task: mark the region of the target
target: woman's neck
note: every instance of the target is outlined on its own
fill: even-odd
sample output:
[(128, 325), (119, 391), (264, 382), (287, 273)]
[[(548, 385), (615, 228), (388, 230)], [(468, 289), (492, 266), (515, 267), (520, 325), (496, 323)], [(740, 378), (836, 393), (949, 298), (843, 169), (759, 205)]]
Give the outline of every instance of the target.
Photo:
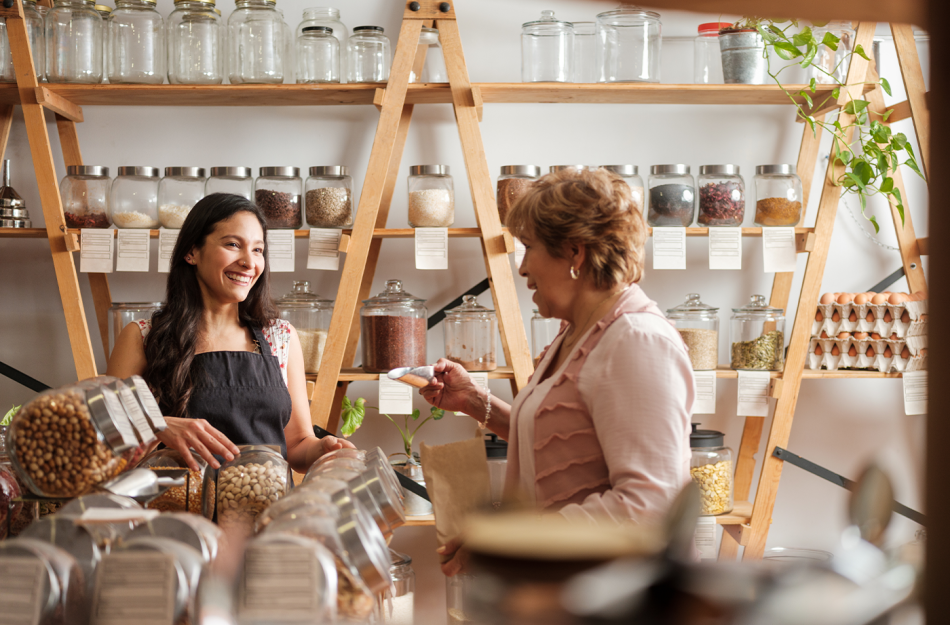
[(226, 333), (240, 326), (239, 303), (220, 303), (206, 296), (204, 296), (204, 306), (200, 322), (200, 333), (207, 337), (211, 337)]
[(622, 285), (608, 290), (586, 289), (577, 294), (571, 307), (571, 317), (567, 319), (575, 331), (583, 331), (605, 314), (608, 308), (605, 304), (625, 289)]

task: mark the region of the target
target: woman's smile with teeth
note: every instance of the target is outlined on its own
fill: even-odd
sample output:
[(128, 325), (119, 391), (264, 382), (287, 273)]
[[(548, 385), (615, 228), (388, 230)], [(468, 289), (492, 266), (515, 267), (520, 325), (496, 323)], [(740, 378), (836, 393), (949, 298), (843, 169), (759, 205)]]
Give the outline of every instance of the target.
[(242, 285), (250, 284), (250, 277), (235, 273), (226, 272), (226, 276), (232, 281)]

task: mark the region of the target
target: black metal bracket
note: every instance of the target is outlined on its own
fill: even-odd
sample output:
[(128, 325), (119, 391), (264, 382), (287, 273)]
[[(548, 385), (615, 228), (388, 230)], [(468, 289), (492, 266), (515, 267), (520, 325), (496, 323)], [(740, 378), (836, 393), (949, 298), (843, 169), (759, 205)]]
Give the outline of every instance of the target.
[(41, 392), (53, 388), (40, 381), (0, 361), (0, 374), (36, 392)]
[(869, 289), (868, 292), (880, 293), (896, 282), (900, 279), (905, 276), (904, 268), (902, 267), (897, 270)]
[(444, 320), (446, 311), (462, 304), (464, 295), (473, 295), (477, 296), (490, 289), (490, 281), (486, 278), (446, 305), (428, 318), (427, 329), (431, 330), (439, 323)]

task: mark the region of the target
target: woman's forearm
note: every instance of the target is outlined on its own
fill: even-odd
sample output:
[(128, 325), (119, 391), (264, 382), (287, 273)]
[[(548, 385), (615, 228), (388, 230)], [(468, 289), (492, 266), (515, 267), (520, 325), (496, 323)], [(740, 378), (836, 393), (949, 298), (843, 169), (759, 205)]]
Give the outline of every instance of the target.
[[(511, 406), (494, 395), (490, 396), (491, 408), (490, 415), (487, 421), (487, 429), (498, 435), (501, 439), (508, 440), (511, 410)], [(464, 412), (480, 423), (485, 423), (487, 411), (488, 392), (484, 389), (478, 388), (469, 401), (470, 406)]]

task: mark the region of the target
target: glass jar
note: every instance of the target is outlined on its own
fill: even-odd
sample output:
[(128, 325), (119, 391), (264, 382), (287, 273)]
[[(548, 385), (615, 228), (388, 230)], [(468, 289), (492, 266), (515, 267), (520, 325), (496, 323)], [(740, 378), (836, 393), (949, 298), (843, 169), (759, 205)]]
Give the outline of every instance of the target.
[(295, 48), (296, 41), (293, 31), (284, 17), (283, 11), (278, 8), (277, 11), (280, 16), (283, 32), (284, 50), (282, 60), (284, 78), (282, 82), (285, 84), (293, 84), (295, 81), (296, 57)]
[(153, 314), (161, 308), (162, 302), (133, 302), (127, 303), (113, 302), (108, 315), (110, 347), (110, 354), (120, 334), (128, 324), (139, 321), (150, 320)]
[(45, 21), (46, 59), (46, 76), (49, 83), (68, 83), (99, 84), (103, 77), (103, 44), (104, 24), (92, 0), (57, 0), (53, 8), (48, 11)]
[(334, 37), (332, 28), (325, 26), (308, 26), (303, 28), (303, 32), (296, 38), (296, 83), (301, 84), (334, 83), (340, 83), (340, 59), (339, 40)]
[(302, 224), (301, 202), (302, 184), (299, 167), (260, 167), (259, 175), (254, 184), (256, 204), (260, 207), (266, 218), (268, 228), (279, 229), (299, 229)]
[(110, 20), (113, 9), (107, 5), (97, 4), (93, 6), (103, 21), (103, 27), (102, 31), (103, 35), (102, 66), (102, 84), (109, 84), (108, 77), (110, 73), (111, 51), (110, 47), (111, 41), (111, 27)]
[(754, 179), (756, 190), (756, 209), (754, 223), (758, 226), (795, 226), (800, 221), (804, 199), (801, 179), (797, 175), (795, 165), (788, 164), (758, 165)]
[[(9, 456), (6, 451), (7, 426), (0, 426), (0, 541), (14, 534), (15, 521), (21, 517), (24, 508), (31, 507), (23, 503), (13, 501), (22, 496), (25, 492), (10, 461)], [(21, 526), (16, 529), (23, 529)]]
[(666, 311), (667, 316), (674, 324), (686, 344), (693, 370), (715, 370), (718, 365), (719, 325), (718, 308), (712, 307), (701, 302), (700, 295), (696, 293), (689, 293), (685, 302)]
[(67, 174), (60, 183), (60, 189), (66, 225), (70, 228), (108, 228), (111, 224), (109, 217), (109, 197), (112, 183), (108, 167), (96, 166), (67, 166)]
[(505, 225), (508, 214), (515, 203), (519, 199), (527, 192), (533, 182), (541, 177), (541, 168), (536, 165), (509, 165), (501, 167), (501, 172), (497, 180), (497, 206), (501, 225)]
[(586, 165), (555, 165), (549, 167), (549, 173), (557, 173), (563, 171), (571, 170), (582, 171), (589, 171), (590, 167)]
[(724, 434), (718, 431), (697, 429), (699, 424), (693, 423), (690, 438), (691, 455), (690, 468), (691, 478), (701, 492), (701, 516), (715, 516), (731, 512), (734, 506), (733, 479), (733, 451), (724, 445)]
[(408, 555), (389, 549), (391, 562), (390, 573), (394, 586), (391, 591), (387, 591), (387, 596), (384, 601), (382, 613), (382, 622), (394, 625), (414, 625), (414, 597), (416, 577), (411, 565), (413, 559)]
[(662, 28), (659, 14), (639, 7), (622, 5), (618, 9), (601, 13), (596, 16), (599, 43), (597, 56), (601, 82), (660, 82), (660, 69)]
[(532, 355), (534, 359), (534, 364), (536, 368), (539, 364), (541, 355), (545, 348), (549, 346), (559, 333), (562, 321), (555, 318), (549, 318), (541, 316), (538, 309), (533, 309), (533, 316), (531, 320)]
[(253, 196), (254, 182), (251, 167), (211, 167), (210, 176), (205, 185), (205, 196), (215, 193), (224, 193), (240, 195), (250, 200)]
[(719, 44), (719, 29), (731, 27), (731, 23), (714, 22), (699, 24), (698, 29), (698, 34), (694, 41), (694, 84), (724, 84), (723, 76), (721, 52)]
[(679, 164), (655, 165), (651, 167), (651, 173), (648, 182), (650, 188), (647, 221), (650, 226), (688, 227), (693, 221), (695, 214), (695, 184), (688, 165)]
[[(29, 622), (39, 625), (58, 625), (69, 624), (78, 615), (88, 615), (93, 603), (86, 593), (84, 576), (76, 559), (61, 548), (40, 540), (29, 538), (18, 538), (0, 541), (0, 573), (5, 581), (24, 574), (23, 559), (30, 560), (37, 568), (30, 567), (39, 577), (38, 588), (29, 587), (29, 592), (35, 592), (35, 612), (29, 615)], [(5, 616), (13, 617), (12, 610), (6, 611)]]
[(400, 280), (389, 279), (384, 291), (369, 299), (363, 301), (364, 306), (360, 309), (363, 370), (372, 373), (385, 373), (393, 369), (406, 366), (424, 366), (426, 362), (427, 311), (424, 299), (418, 298), (404, 291)]
[(77, 524), (77, 516), (62, 514), (55, 514), (38, 520), (23, 532), (22, 537), (43, 542), (58, 547), (73, 557), (82, 571), (87, 597), (92, 597), (95, 587), (95, 571), (102, 558), (108, 551), (118, 535), (110, 532), (107, 525), (98, 525), (94, 528)]
[(153, 537), (166, 538), (187, 545), (200, 554), (204, 563), (213, 563), (218, 553), (224, 538), (224, 533), (219, 527), (208, 519), (194, 514), (175, 512), (170, 512), (158, 516), (132, 529), (122, 540), (129, 541), (142, 537)]
[(492, 371), (497, 368), (496, 355), (497, 339), (497, 319), (495, 311), (478, 305), (475, 295), (463, 295), (463, 303), (459, 306), (446, 311), (443, 323), (445, 352), (447, 359), (459, 364), (468, 371)]
[(410, 175), (408, 179), (409, 200), (408, 205), (408, 225), (413, 228), (424, 227), (451, 227), (454, 222), (454, 185), (449, 165), (417, 165), (410, 167)]
[(226, 532), (233, 531), (238, 535), (247, 536), (253, 534), (256, 517), (272, 503), (284, 496), (291, 484), (289, 465), (282, 456), (278, 447), (270, 445), (239, 445), (240, 454), (231, 461), (222, 465), (218, 473), (217, 484), (217, 522)]
[(420, 35), (419, 48), (425, 48), (425, 61), (420, 76), (416, 76), (414, 69), (410, 74), (410, 82), (433, 83), (448, 83), (448, 76), (441, 45), (437, 29), (423, 26)]
[(138, 228), (157, 229), (160, 225), (158, 210), (158, 193), (160, 181), (159, 169), (154, 167), (144, 167), (124, 166), (118, 168), (118, 175), (112, 185), (109, 207), (109, 219), (118, 228)]
[(318, 373), (322, 358), (333, 311), (333, 302), (325, 299), (310, 291), (310, 283), (306, 281), (294, 281), (293, 290), (275, 302), (281, 318), (289, 322), (297, 331), (304, 358), (305, 372), (309, 374)]
[(573, 23), (556, 20), (554, 11), (543, 10), (540, 19), (522, 24), (521, 40), (522, 60), (522, 82), (571, 82), (573, 78), (574, 40)]
[(494, 508), (500, 508), (503, 499), (507, 465), (508, 443), (493, 433), (486, 433), (485, 438), (486, 454), (489, 472), (491, 499)]
[(117, 5), (109, 20), (109, 44), (108, 76), (110, 84), (163, 84), (166, 76), (166, 60), (164, 22), (162, 16), (156, 9), (156, 0), (117, 0)]
[(339, 510), (333, 502), (332, 496), (328, 493), (303, 489), (295, 487), (287, 496), (272, 504), (268, 508), (258, 515), (255, 521), (255, 532), (260, 533), (273, 522), (286, 518), (298, 518), (304, 515), (310, 515), (323, 516), (329, 518), (338, 518)]
[[(146, 504), (147, 508), (167, 512), (187, 512), (201, 515), (209, 519), (213, 516), (215, 501), (215, 488), (214, 471), (207, 462), (195, 452), (191, 451), (192, 460), (200, 467), (197, 471), (189, 469), (186, 477), (186, 485), (168, 488), (162, 495)], [(154, 451), (146, 456), (138, 466), (152, 470), (173, 469), (188, 469), (186, 461), (176, 449), (162, 448)]]
[(638, 165), (604, 165), (602, 168), (619, 176), (627, 183), (631, 191), (636, 209), (636, 211), (642, 213), (643, 208), (644, 188), (643, 180), (638, 173)]
[[(35, 0), (23, 0), (23, 13), (27, 29), (34, 69), (39, 80), (42, 81), (45, 75), (45, 44), (44, 21), (42, 16), (38, 10)], [(16, 76), (5, 18), (0, 23), (0, 82), (9, 83), (16, 83)]]
[(231, 84), (279, 84), (284, 82), (284, 69), (285, 35), (284, 22), (276, 7), (275, 0), (236, 0), (236, 9), (231, 14), (228, 21), (229, 75)]
[[(195, 603), (204, 562), (200, 552), (188, 545), (173, 539), (150, 535), (136, 537), (122, 542), (112, 553), (142, 552), (163, 554), (171, 557), (176, 574), (170, 576), (172, 580), (170, 594), (174, 597), (171, 622), (176, 623), (190, 622), (188, 615), (190, 609)], [(100, 585), (100, 590), (103, 594), (110, 593), (108, 581), (104, 579)]]
[(205, 196), (205, 168), (195, 167), (165, 167), (165, 177), (160, 181), (158, 207), (159, 219), (163, 227), (171, 229), (180, 229), (194, 205)]
[(471, 591), (472, 585), (475, 580), (475, 576), (468, 574), (458, 574), (451, 577), (446, 577), (446, 598), (447, 620), (448, 625), (456, 625), (474, 621), (475, 619), (472, 614), (472, 602)]
[(731, 368), (737, 370), (782, 371), (784, 364), (784, 332), (785, 318), (783, 309), (770, 307), (763, 295), (753, 295), (750, 299), (750, 303), (740, 308), (734, 308), (731, 320)]
[(737, 227), (741, 226), (744, 218), (745, 200), (745, 189), (738, 165), (723, 164), (725, 165), (701, 165), (697, 185), (699, 189), (699, 210), (698, 223), (703, 226), (726, 226)]
[[(818, 84), (846, 84), (849, 67), (847, 60), (853, 47), (856, 32), (849, 21), (832, 21), (823, 26), (814, 28), (812, 32), (814, 37), (818, 43), (818, 51), (808, 71), (808, 80), (815, 79)], [(837, 50), (833, 50), (821, 42), (828, 32), (838, 37)]]
[(361, 26), (353, 29), (353, 34), (348, 38), (346, 55), (347, 67), (347, 82), (354, 83), (372, 83), (387, 82), (389, 77), (392, 59), (390, 40), (384, 34), (384, 28), (379, 26)]
[(346, 166), (316, 166), (309, 169), (309, 176), (305, 184), (305, 202), (307, 223), (314, 228), (347, 228), (352, 226), (354, 218), (352, 180)]
[(225, 76), (225, 50), (226, 26), (215, 9), (213, 1), (187, 0), (176, 0), (166, 25), (168, 57), (168, 79), (170, 84), (221, 84)]
[(599, 74), (597, 66), (597, 49), (598, 43), (596, 22), (573, 22), (574, 32), (573, 83), (598, 83)]
[(300, 36), (305, 28), (311, 26), (325, 26), (332, 29), (332, 35), (339, 41), (340, 77), (340, 82), (345, 82), (346, 64), (346, 53), (349, 29), (340, 21), (340, 9), (328, 7), (312, 7), (303, 10), (303, 20), (297, 27), (294, 39)]

